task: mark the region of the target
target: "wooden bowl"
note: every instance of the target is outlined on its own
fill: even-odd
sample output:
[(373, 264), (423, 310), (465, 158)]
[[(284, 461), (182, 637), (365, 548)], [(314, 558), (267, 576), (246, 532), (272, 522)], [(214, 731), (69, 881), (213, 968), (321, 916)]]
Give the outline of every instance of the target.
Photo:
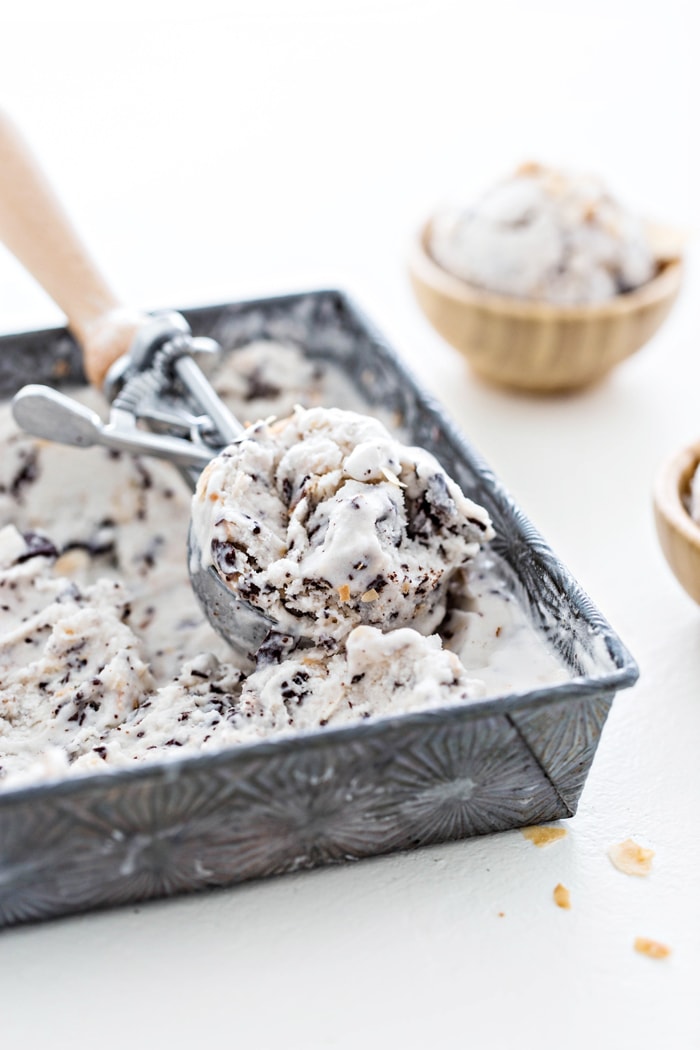
[(656, 529), (663, 552), (669, 565), (679, 582), (693, 599), (700, 605), (700, 526), (692, 519), (686, 506), (691, 480), (700, 461), (700, 441), (682, 450), (672, 458), (660, 471), (655, 482), (653, 498)]
[(542, 393), (572, 390), (590, 385), (603, 378), (617, 364), (643, 346), (657, 330), (677, 297), (682, 277), (682, 261), (680, 257), (661, 262), (658, 275), (638, 289), (596, 305), (564, 306), (497, 295), (480, 289), (444, 270), (429, 253), (431, 222), (427, 222), (414, 243), (408, 265), (414, 292), (425, 315), (442, 337), (463, 353), (476, 373), (488, 381), (507, 387)]

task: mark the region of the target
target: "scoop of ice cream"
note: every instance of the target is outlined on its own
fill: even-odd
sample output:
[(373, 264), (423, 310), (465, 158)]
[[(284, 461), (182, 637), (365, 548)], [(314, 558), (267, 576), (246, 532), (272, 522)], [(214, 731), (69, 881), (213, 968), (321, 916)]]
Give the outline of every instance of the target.
[(338, 409), (296, 409), (288, 420), (258, 423), (205, 467), (193, 499), (192, 523), (205, 566), (210, 564), (231, 588), (277, 621), (282, 629), (334, 646), (360, 624), (394, 628), (410, 625), (423, 634), (432, 634), (445, 615), (448, 588), (455, 575), (493, 534), (486, 510), (469, 500), (427, 451), (399, 443), (377, 420)]
[(654, 276), (657, 265), (644, 223), (615, 200), (600, 181), (592, 177), (557, 171), (531, 163), (485, 193), (471, 208), (447, 212), (435, 218), (431, 229), (430, 250), (438, 264), (462, 279), (497, 294), (567, 304), (599, 302), (642, 285)]

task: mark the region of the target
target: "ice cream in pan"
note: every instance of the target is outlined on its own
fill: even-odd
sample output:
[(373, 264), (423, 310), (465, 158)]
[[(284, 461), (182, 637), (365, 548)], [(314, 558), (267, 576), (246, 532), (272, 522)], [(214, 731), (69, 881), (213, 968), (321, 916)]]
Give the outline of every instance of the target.
[[(563, 681), (569, 674), (535, 630), (488, 541), (444, 583), (448, 617), (436, 630), (428, 621), (394, 629), (360, 620), (376, 603), (358, 601), (342, 642), (320, 631), (314, 644), (283, 652), (280, 636), (261, 650), (252, 669), (209, 627), (192, 592), (184, 554), (192, 496), (170, 464), (96, 448), (76, 449), (36, 440), (15, 428), (8, 406), (0, 406), (0, 520), (10, 523), (0, 535), (0, 781), (8, 787), (41, 778), (107, 770), (153, 760), (164, 761), (268, 738), (477, 700)], [(369, 408), (337, 365), (311, 360), (293, 346), (259, 343), (226, 354), (213, 380), (239, 417), (295, 416), (294, 404), (302, 402), (313, 415), (319, 404), (341, 405), (352, 414)], [(79, 398), (98, 405), (98, 394), (84, 389)], [(406, 491), (388, 481), (399, 498)], [(387, 412), (387, 426), (397, 425)]]
[[(237, 432), (189, 355), (188, 332), (169, 332), (149, 341), (119, 311), (32, 170), (10, 126), (2, 124), (3, 206), (0, 217), (4, 240), (61, 304), (82, 344), (88, 375), (99, 382), (114, 358), (123, 386), (115, 396), (112, 422), (106, 428), (88, 412), (75, 412), (71, 444), (86, 445), (102, 440), (133, 451), (142, 439), (153, 453), (175, 459), (191, 479), (210, 458), (197, 486), (192, 513), (190, 568), (226, 604), (229, 593), (243, 653), (258, 660), (255, 672), (197, 654), (171, 684), (158, 689), (125, 623), (128, 601), (118, 584), (96, 583), (84, 591), (46, 574), (53, 555), (44, 538), (8, 530), (2, 534), (3, 585), (14, 594), (4, 610), (14, 622), (3, 642), (3, 720), (8, 724), (5, 771), (28, 769), (38, 757), (59, 753), (76, 769), (125, 750), (129, 760), (139, 757), (138, 741), (171, 734), (174, 721), (190, 721), (188, 742), (203, 745), (215, 735), (222, 743), (281, 729), (294, 725), (289, 706), (305, 709), (295, 720), (302, 728), (371, 715), (385, 693), (403, 694), (403, 707), (428, 706), (480, 694), (459, 659), (432, 636), (446, 615), (449, 593), (492, 532), (487, 513), (467, 498), (428, 452), (399, 443), (378, 421), (339, 409), (295, 409), (287, 419), (256, 422), (211, 460), (214, 451)], [(36, 265), (36, 218), (41, 215), (48, 251)], [(241, 621), (236, 601), (257, 625), (254, 645)], [(56, 420), (74, 411), (68, 404), (47, 396)], [(16, 647), (39, 647), (37, 659), (24, 666)], [(124, 341), (135, 333), (139, 352), (123, 358)], [(172, 400), (172, 391), (187, 392), (185, 411)], [(207, 603), (209, 619), (219, 627), (220, 611)], [(145, 436), (138, 425), (140, 409), (151, 430)], [(169, 368), (172, 390), (157, 385)], [(224, 721), (234, 735), (213, 732)], [(231, 638), (230, 619), (222, 633)], [(22, 737), (32, 738), (23, 753)], [(170, 428), (169, 445), (161, 431)]]

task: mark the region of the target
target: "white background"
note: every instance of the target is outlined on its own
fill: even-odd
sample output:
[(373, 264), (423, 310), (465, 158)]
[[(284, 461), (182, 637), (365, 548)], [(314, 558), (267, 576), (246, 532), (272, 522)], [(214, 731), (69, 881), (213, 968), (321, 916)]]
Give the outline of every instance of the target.
[[(564, 840), (539, 850), (517, 832), (160, 903), (4, 932), (0, 937), (0, 1037), (3, 1048), (157, 1046), (583, 1048), (700, 1048), (700, 846), (700, 614), (667, 571), (652, 528), (649, 489), (667, 455), (700, 435), (700, 279), (691, 244), (685, 289), (673, 315), (655, 341), (597, 390), (554, 401), (505, 395), (475, 382), (459, 357), (430, 330), (412, 300), (405, 273), (406, 246), (423, 216), (444, 200), (466, 199), (521, 160), (533, 158), (600, 172), (632, 206), (696, 233), (700, 229), (697, 40), (691, 0), (568, 3), (542, 0), (324, 0), (211, 0), (41, 4), (29, 1), (0, 30), (0, 96), (23, 128), (113, 284), (127, 300), (146, 307), (193, 305), (336, 284), (355, 296), (452, 414), (617, 629), (641, 664), (641, 683), (616, 699), (581, 804)], [(12, 260), (0, 253), (0, 331), (60, 322), (60, 316)], [(629, 836), (657, 851), (649, 879), (624, 877), (607, 860), (606, 847)], [(673, 949), (670, 959), (654, 962), (632, 951), (638, 935), (660, 939)], [(551, 890), (560, 881), (572, 891), (571, 911), (555, 908)]]

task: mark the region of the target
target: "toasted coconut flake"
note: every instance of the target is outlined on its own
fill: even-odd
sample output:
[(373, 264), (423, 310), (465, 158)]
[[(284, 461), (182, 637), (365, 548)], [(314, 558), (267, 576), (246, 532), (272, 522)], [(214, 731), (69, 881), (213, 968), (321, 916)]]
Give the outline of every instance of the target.
[(392, 471), (389, 468), (383, 467), (382, 472), (387, 481), (401, 488), (405, 488), (407, 487), (405, 483), (401, 482), (397, 475)]
[(271, 415), (264, 420), (265, 425), (269, 428), (272, 433), (281, 433), (287, 422), (287, 418), (278, 419), (277, 415)]
[(362, 594), (361, 599), (362, 603), (369, 603), (375, 601), (379, 598), (378, 592), (373, 588), (372, 588)]
[(523, 835), (537, 847), (543, 847), (566, 836), (567, 832), (565, 828), (554, 826), (531, 826), (521, 829)]
[(626, 875), (645, 876), (649, 874), (651, 870), (652, 860), (655, 854), (653, 850), (644, 848), (633, 840), (629, 838), (622, 842), (611, 846), (608, 850), (608, 856), (615, 867)]
[(517, 168), (515, 173), (518, 175), (525, 176), (538, 175), (543, 169), (542, 164), (533, 160), (523, 161)]
[(671, 948), (660, 942), (644, 937), (637, 937), (634, 942), (634, 950), (650, 958), (657, 960), (667, 958), (671, 953)]
[(689, 240), (689, 235), (685, 230), (656, 223), (650, 221), (645, 224), (647, 236), (651, 245), (653, 253), (659, 263), (670, 262), (682, 258)]
[(350, 587), (348, 583), (340, 585), (337, 589), (341, 602), (346, 602), (350, 600), (351, 594)]
[(90, 555), (86, 550), (78, 549), (71, 549), (61, 555), (54, 564), (54, 571), (59, 575), (70, 575), (86, 569), (90, 563)]
[(571, 907), (571, 903), (570, 892), (567, 887), (560, 883), (555, 886), (553, 893), (553, 898), (556, 905), (560, 908), (569, 910)]

